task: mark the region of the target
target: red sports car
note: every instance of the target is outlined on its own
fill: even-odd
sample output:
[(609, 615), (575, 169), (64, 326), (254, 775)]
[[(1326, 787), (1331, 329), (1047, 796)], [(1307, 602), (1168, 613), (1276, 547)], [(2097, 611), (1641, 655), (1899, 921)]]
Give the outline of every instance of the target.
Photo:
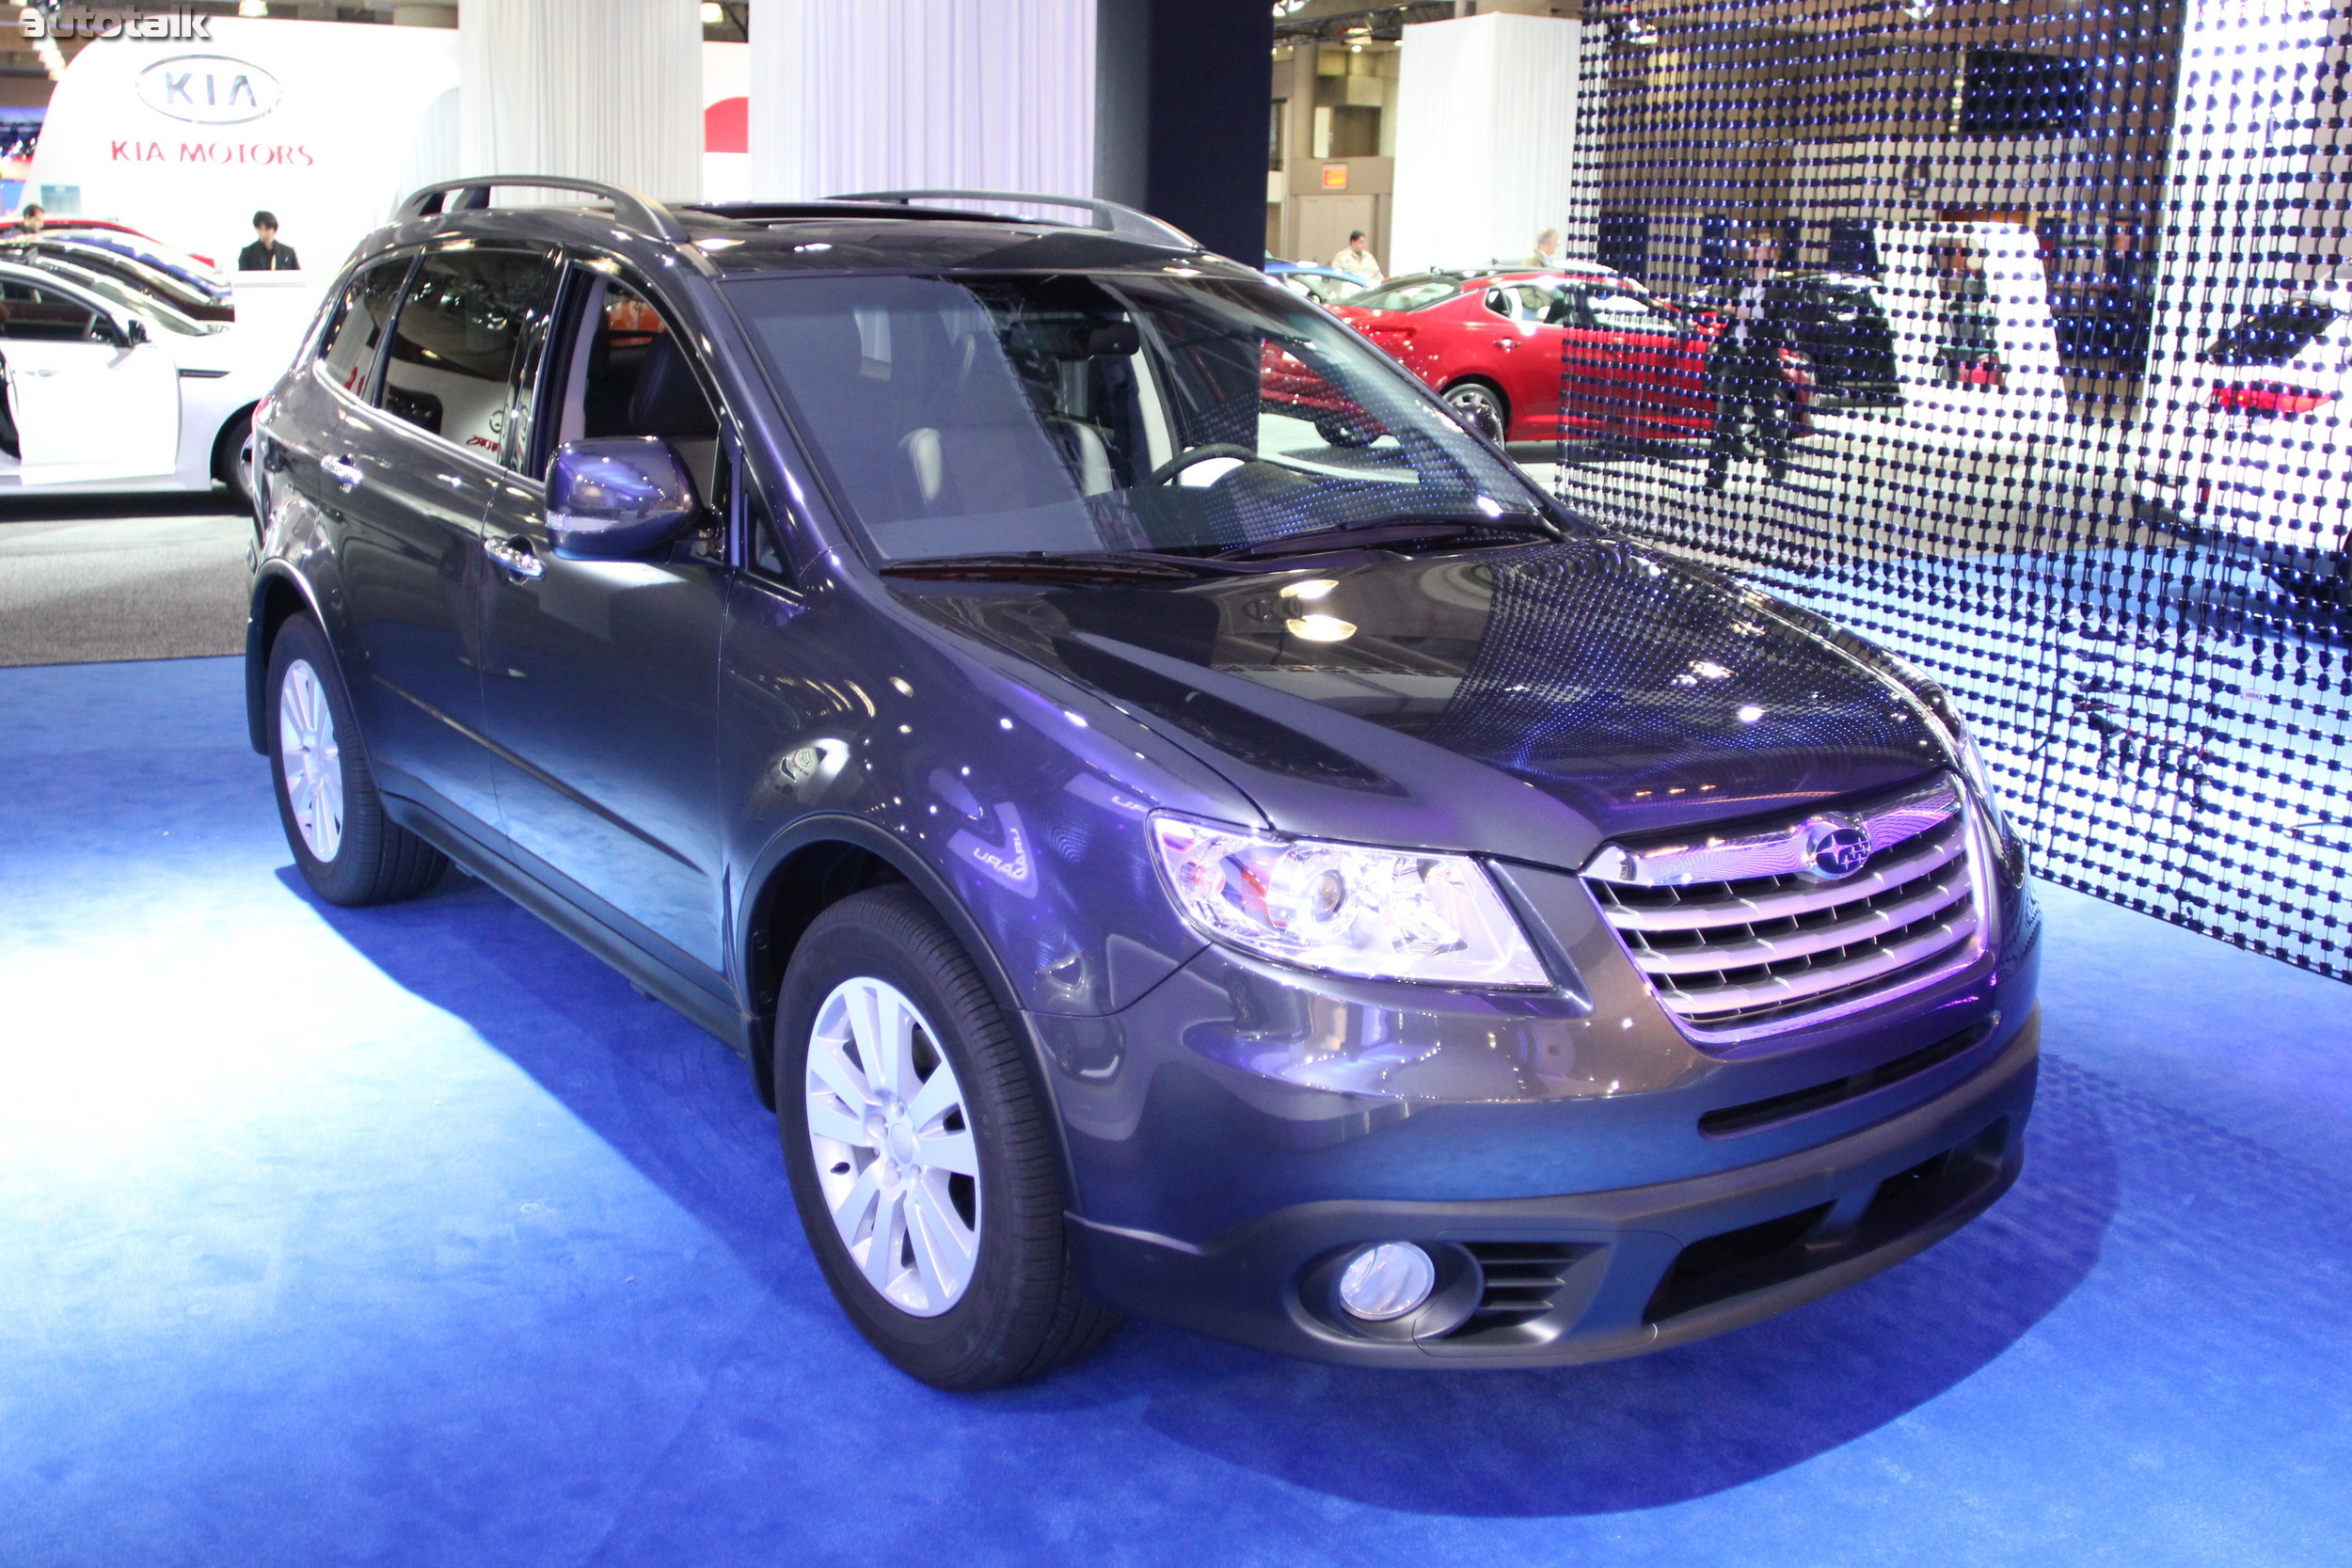
[[(1548, 440), (1565, 436), (1703, 442), (1711, 431), (1715, 406), (1707, 380), (1707, 357), (1718, 329), (1653, 296), (1639, 282), (1597, 266), (1567, 271), (1497, 270), (1478, 273), (1428, 273), (1398, 278), (1331, 309), (1436, 389), (1474, 426), (1498, 440)], [(1806, 435), (1811, 376), (1800, 356), (1783, 355), (1791, 392), (1792, 435)], [(1313, 403), (1311, 388), (1289, 398), (1271, 366), (1266, 394), (1279, 402)]]

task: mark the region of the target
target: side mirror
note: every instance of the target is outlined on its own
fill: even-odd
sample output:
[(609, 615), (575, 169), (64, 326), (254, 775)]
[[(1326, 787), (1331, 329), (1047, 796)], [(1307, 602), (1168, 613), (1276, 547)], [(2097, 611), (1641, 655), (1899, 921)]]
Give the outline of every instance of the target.
[(645, 557), (669, 543), (696, 521), (702, 512), (691, 479), (673, 449), (660, 436), (592, 438), (566, 443), (555, 454), (547, 482), (547, 527), (556, 556), (573, 560), (621, 560)]
[(127, 344), (134, 345), (147, 343), (151, 340), (144, 317), (131, 316), (125, 323), (123, 328)]

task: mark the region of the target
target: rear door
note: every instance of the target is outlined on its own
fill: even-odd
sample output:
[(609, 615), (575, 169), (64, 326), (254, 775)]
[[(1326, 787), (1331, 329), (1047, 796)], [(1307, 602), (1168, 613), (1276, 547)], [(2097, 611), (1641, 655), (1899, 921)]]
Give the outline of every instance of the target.
[[(493, 766), (481, 739), (484, 584), (482, 516), (501, 478), (501, 442), (523, 351), (546, 323), (558, 273), (550, 251), (466, 248), (427, 252), (405, 281), (385, 346), (373, 407), (346, 404), (338, 439), (320, 454), (321, 496), (343, 518), (342, 569), (349, 623), (362, 649), (363, 670), (348, 682), (391, 792), (419, 798), (463, 827), (469, 817), (493, 834), (499, 817)], [(326, 354), (330, 371), (339, 359), (341, 331)]]
[(78, 483), (166, 476), (175, 469), (179, 443), (180, 401), (177, 362), (161, 343), (130, 341), (112, 318), (90, 301), (61, 288), (11, 277), (0, 282), (0, 359), (5, 359), (8, 402), (22, 484)]

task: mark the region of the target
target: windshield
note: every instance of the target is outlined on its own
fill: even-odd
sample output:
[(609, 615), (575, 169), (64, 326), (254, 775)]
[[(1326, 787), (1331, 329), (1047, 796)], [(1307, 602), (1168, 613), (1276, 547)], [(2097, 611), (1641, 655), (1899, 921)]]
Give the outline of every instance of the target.
[(1264, 282), (1066, 275), (946, 278), (876, 277), (745, 280), (729, 296), (830, 478), (882, 562), (1029, 551), (1217, 550), (1343, 527), (1433, 518), (1468, 521), (1538, 509), (1540, 499), (1514, 467), (1464, 431), (1392, 362), (1340, 324)]
[(1461, 291), (1462, 281), (1455, 278), (1422, 277), (1399, 279), (1351, 296), (1347, 302), (1352, 308), (1403, 311), (1418, 310), (1454, 297)]

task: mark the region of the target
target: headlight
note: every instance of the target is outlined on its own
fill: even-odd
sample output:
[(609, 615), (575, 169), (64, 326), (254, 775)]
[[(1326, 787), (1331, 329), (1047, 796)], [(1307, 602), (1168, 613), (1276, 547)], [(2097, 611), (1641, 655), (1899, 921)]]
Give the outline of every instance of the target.
[(1159, 864), (1179, 908), (1196, 927), (1213, 938), (1282, 962), (1343, 974), (1451, 985), (1543, 988), (1550, 981), (1517, 921), (1483, 868), (1469, 857), (1274, 837), (1157, 813), (1152, 822)]

